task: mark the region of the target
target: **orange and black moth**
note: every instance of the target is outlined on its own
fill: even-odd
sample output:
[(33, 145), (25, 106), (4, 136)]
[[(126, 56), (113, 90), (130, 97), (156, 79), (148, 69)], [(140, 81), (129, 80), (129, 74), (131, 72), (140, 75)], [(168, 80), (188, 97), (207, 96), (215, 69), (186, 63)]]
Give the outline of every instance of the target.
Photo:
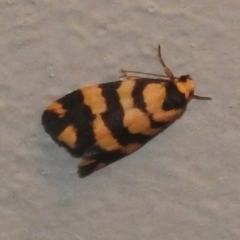
[(84, 177), (130, 154), (140, 148), (153, 137), (162, 131), (182, 115), (186, 108), (188, 102), (193, 98), (207, 100), (211, 98), (194, 95), (194, 83), (189, 75), (184, 75), (180, 77), (175, 77), (162, 59), (160, 45), (158, 51), (159, 60), (165, 72), (166, 76), (153, 74), (122, 70), (123, 75), (119, 81), (111, 82), (84, 87), (74, 91), (68, 94), (54, 102), (45, 110), (42, 116), (42, 123), (46, 131), (52, 138), (56, 142), (61, 146), (65, 147), (74, 157), (82, 158), (78, 167), (78, 172), (80, 177)]

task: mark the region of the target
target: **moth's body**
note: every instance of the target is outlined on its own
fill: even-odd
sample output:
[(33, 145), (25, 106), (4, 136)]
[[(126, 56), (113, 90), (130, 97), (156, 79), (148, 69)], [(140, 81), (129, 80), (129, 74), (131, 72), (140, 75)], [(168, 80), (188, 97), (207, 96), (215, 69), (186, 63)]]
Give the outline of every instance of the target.
[(194, 90), (194, 85), (193, 81), (188, 75), (180, 77), (173, 81), (166, 80), (162, 78), (144, 78), (125, 75), (121, 81), (105, 83), (81, 88), (73, 92), (66, 95), (50, 105), (44, 112), (42, 118), (42, 122), (47, 133), (59, 144), (64, 147), (73, 155), (77, 157), (82, 157), (79, 167), (79, 173), (80, 177), (84, 177), (101, 168), (137, 150), (150, 139), (182, 115), (191, 96)]

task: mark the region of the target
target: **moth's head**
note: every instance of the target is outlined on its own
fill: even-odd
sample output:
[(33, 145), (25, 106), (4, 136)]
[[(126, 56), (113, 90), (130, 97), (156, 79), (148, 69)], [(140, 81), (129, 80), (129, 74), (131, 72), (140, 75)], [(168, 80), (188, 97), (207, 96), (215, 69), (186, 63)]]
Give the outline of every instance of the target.
[(189, 76), (191, 75), (183, 75), (180, 77), (175, 79), (175, 83), (179, 91), (183, 93), (185, 95), (186, 99), (190, 99), (193, 95), (194, 93), (195, 85), (193, 79)]
[(204, 100), (211, 100), (211, 98), (210, 97), (206, 97), (200, 96), (194, 94), (195, 86), (193, 79), (189, 76), (191, 75), (183, 75), (180, 77), (175, 79), (174, 81), (179, 91), (183, 93), (185, 96), (187, 100), (193, 99)]

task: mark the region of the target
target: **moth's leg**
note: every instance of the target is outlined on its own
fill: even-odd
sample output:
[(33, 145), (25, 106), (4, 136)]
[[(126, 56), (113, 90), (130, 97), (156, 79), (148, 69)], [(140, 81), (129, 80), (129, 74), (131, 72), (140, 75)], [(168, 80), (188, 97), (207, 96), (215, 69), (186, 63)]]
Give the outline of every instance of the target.
[(121, 77), (126, 77), (127, 75), (127, 71), (126, 71), (122, 69), (120, 69), (120, 73)]
[(83, 178), (100, 169), (118, 160), (126, 155), (127, 154), (124, 154), (119, 151), (106, 151), (102, 149), (96, 145), (95, 145), (87, 149), (83, 154), (82, 159), (79, 164), (78, 169), (78, 173), (81, 178)]
[(171, 80), (172, 81), (174, 81), (175, 78), (172, 72), (171, 71), (166, 65), (162, 57), (161, 52), (161, 48), (159, 44), (158, 47), (158, 54), (159, 60), (166, 74)]
[(165, 78), (169, 79), (169, 77), (164, 75), (159, 74), (155, 74), (143, 72), (137, 71), (125, 70), (121, 69), (120, 72), (121, 75), (122, 73), (122, 77), (132, 76), (132, 77), (134, 76), (127, 74), (130, 73), (137, 74), (138, 76), (138, 74), (142, 75), (146, 75), (158, 77)]
[(210, 97), (206, 97), (200, 96), (193, 94), (192, 97), (193, 99), (202, 100), (212, 100), (212, 98)]

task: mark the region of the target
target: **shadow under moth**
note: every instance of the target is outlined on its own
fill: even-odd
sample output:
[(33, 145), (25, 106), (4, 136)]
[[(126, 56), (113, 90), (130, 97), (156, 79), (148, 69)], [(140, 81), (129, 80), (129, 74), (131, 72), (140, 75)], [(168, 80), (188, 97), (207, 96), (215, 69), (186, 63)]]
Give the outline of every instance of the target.
[(186, 109), (187, 103), (192, 99), (209, 100), (212, 98), (198, 96), (194, 94), (194, 82), (189, 75), (184, 75), (176, 78), (164, 62), (161, 55), (161, 49), (159, 44), (158, 49), (158, 57), (166, 75), (161, 75), (132, 71), (121, 70), (122, 75), (119, 81), (105, 83), (83, 87), (72, 92), (55, 101), (43, 112), (42, 119), (42, 123), (46, 131), (52, 138), (55, 142), (64, 147), (70, 152), (72, 156), (82, 158), (78, 167), (78, 173), (80, 177), (84, 177), (132, 153), (140, 148), (153, 137), (162, 131), (182, 115)]

